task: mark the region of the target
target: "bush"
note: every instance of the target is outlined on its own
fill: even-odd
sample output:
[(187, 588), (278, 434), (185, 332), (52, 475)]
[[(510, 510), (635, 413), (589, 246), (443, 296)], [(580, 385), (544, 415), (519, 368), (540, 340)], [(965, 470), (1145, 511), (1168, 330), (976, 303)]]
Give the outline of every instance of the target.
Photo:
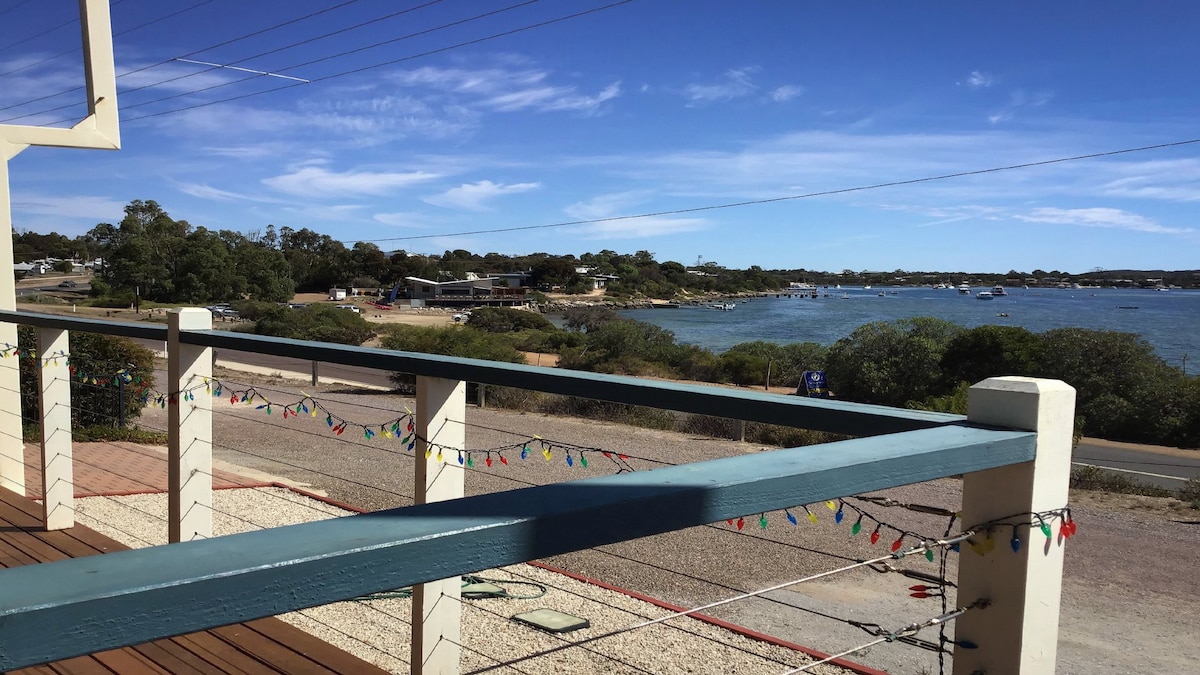
[(964, 329), (948, 321), (931, 317), (917, 317), (890, 322), (873, 322), (860, 327), (846, 338), (838, 340), (828, 352), (826, 368), (830, 390), (842, 398), (861, 402), (897, 406), (943, 393), (940, 364), (948, 343)]
[(285, 306), (275, 305), (264, 309), (255, 326), (255, 334), (297, 339), (328, 342), (351, 345), (359, 345), (375, 336), (374, 327), (357, 313), (327, 305), (312, 305), (298, 309), (292, 309)]
[[(387, 332), (381, 339), (382, 348), (400, 351), (461, 357), (513, 363), (526, 363), (524, 355), (516, 350), (508, 336), (474, 330), (465, 327), (453, 328), (422, 327), (403, 325), (395, 325), (387, 327)], [(389, 377), (398, 387), (406, 389), (412, 386), (414, 379), (412, 375), (407, 373), (393, 372)]]
[(526, 310), (497, 307), (482, 307), (473, 310), (467, 323), (469, 327), (486, 332), (497, 333), (519, 332), (525, 330), (553, 331), (557, 330), (553, 323), (540, 314)]
[[(124, 419), (128, 421), (140, 416), (142, 404), (138, 394), (144, 385), (152, 383), (154, 376), (154, 359), (151, 351), (125, 338), (75, 331), (70, 334), (70, 362), (76, 376), (72, 378), (72, 429), (97, 425), (116, 426), (120, 416), (120, 391), (122, 383), (118, 381), (119, 373), (123, 372), (128, 376), (124, 386)], [(39, 391), (39, 365), (37, 359), (21, 358), (21, 415), (30, 420), (40, 420)], [(36, 332), (32, 327), (20, 326), (18, 333), (18, 344), (22, 350), (33, 350), (36, 346)], [(81, 381), (86, 374), (88, 382)]]

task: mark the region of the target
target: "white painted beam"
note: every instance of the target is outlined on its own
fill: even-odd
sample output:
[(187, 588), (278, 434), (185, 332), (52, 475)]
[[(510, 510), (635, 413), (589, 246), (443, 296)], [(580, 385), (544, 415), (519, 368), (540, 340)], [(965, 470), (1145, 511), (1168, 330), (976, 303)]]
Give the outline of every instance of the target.
[[(414, 500), (417, 505), (461, 498), (464, 494), (464, 467), (458, 463), (459, 451), (465, 448), (466, 383), (462, 381), (418, 376), (416, 380), (416, 413), (415, 429), (418, 439), (415, 461)], [(412, 609), (412, 643), (410, 672), (414, 675), (457, 675), (460, 669), (461, 595), (460, 576), (451, 577), (414, 586)]]
[(69, 332), (64, 330), (44, 328), (39, 330), (38, 349), (41, 425), (41, 460), (44, 527), (48, 530), (67, 529), (74, 525), (74, 493), (70, 373), (68, 364), (69, 348)]
[[(208, 310), (200, 308), (181, 308), (168, 311), (168, 371), (166, 385), (168, 389), (168, 511), (169, 541), (173, 543), (212, 537), (212, 397), (204, 389), (212, 377), (212, 348), (184, 344), (179, 341), (180, 330), (212, 330), (212, 315)], [(183, 394), (194, 389), (194, 398)]]
[[(959, 563), (958, 603), (963, 606), (984, 598), (991, 603), (984, 609), (969, 612), (956, 621), (955, 639), (975, 643), (976, 649), (954, 648), (953, 675), (968, 675), (979, 672), (1000, 674), (1051, 675), (1055, 672), (1063, 567), (1063, 543), (1056, 524), (1049, 540), (1038, 528), (1020, 527), (1021, 548), (1015, 553), (1003, 542), (982, 556), (963, 545)], [(1018, 377), (991, 378), (970, 388), (968, 418), (972, 423), (1037, 432), (1036, 456), (1033, 461), (965, 474), (963, 482), (962, 522), (968, 527), (1008, 516), (1059, 509), (1067, 505), (1073, 437), (1075, 390), (1061, 381)], [(992, 536), (1008, 543), (1013, 533), (1011, 528), (1001, 527)], [(1029, 523), (1028, 516), (1016, 520)]]
[[(19, 358), (0, 358), (0, 487), (25, 495), (25, 474), (23, 432), (20, 411), (20, 387)], [(18, 147), (0, 142), (0, 177), (0, 272), (0, 310), (15, 310), (15, 281), (13, 271), (12, 228), (8, 170), (9, 151)], [(0, 347), (17, 345), (17, 324), (7, 323), (0, 324)]]

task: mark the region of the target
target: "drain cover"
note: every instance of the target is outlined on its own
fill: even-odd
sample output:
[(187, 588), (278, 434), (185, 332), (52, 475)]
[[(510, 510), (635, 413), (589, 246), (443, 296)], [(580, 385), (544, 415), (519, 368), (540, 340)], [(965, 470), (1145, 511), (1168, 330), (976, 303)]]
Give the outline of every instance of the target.
[(590, 627), (590, 623), (587, 619), (566, 614), (552, 609), (543, 608), (514, 615), (512, 618), (517, 621), (548, 632), (557, 633), (569, 632)]

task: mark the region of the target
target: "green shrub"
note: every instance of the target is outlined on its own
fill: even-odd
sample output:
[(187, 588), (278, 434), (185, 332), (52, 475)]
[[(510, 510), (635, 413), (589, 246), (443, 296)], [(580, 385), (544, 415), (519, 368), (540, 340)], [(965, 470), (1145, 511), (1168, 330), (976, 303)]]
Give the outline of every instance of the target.
[(297, 309), (275, 304), (264, 309), (255, 325), (255, 334), (305, 340), (310, 340), (352, 345), (360, 345), (375, 335), (374, 326), (362, 318), (360, 314), (328, 305), (313, 305)]
[(523, 331), (530, 329), (542, 331), (553, 331), (557, 329), (550, 321), (540, 314), (528, 310), (498, 307), (482, 307), (473, 310), (467, 324), (470, 328), (493, 333), (506, 333)]
[[(69, 337), (70, 363), (75, 374), (72, 378), (72, 429), (98, 425), (117, 426), (121, 407), (119, 373), (125, 372), (123, 408), (125, 421), (131, 420), (141, 415), (142, 403), (138, 395), (144, 384), (152, 384), (154, 376), (154, 357), (151, 351), (125, 338), (75, 331)], [(39, 391), (40, 368), (37, 360), (23, 357), (20, 361), (21, 393), (21, 414), (28, 420), (40, 420)], [(32, 327), (20, 326), (18, 333), (18, 343), (23, 351), (36, 348), (36, 333)], [(86, 374), (88, 382), (82, 381)]]

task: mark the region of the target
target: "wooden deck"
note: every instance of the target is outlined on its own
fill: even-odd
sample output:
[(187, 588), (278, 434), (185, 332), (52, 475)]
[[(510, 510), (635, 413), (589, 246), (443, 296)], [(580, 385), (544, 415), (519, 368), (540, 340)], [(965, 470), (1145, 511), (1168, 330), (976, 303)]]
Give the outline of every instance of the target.
[[(277, 619), (268, 618), (70, 659), (12, 672), (21, 674), (96, 675), (151, 673), (229, 673), (262, 674), (340, 673), (367, 674), (387, 672)], [(39, 504), (0, 488), (0, 568), (5, 568), (97, 554), (128, 548), (118, 542), (78, 524), (69, 530), (50, 532), (42, 531)]]

